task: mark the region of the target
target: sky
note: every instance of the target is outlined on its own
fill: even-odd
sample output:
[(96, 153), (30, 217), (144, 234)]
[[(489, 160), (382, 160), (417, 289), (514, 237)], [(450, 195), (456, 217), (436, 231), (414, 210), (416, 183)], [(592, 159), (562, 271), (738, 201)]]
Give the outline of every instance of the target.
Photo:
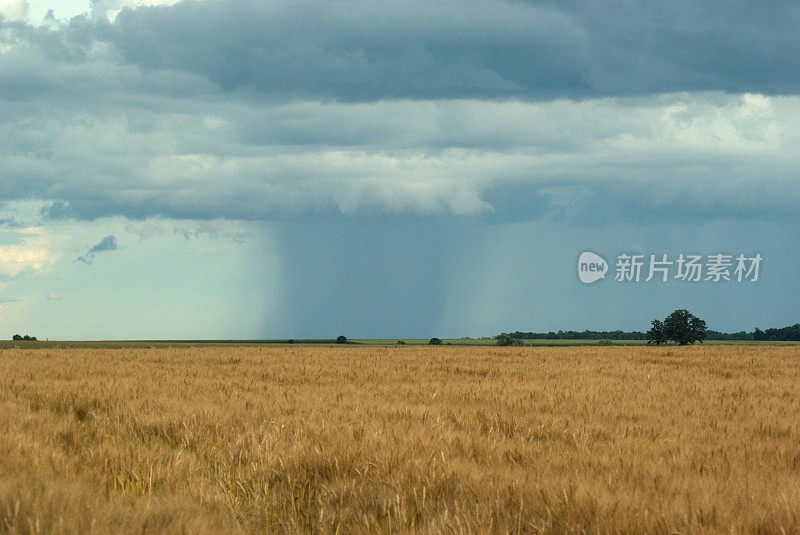
[[(347, 1), (0, 0), (0, 339), (19, 333), (50, 339), (389, 338), (492, 336), (502, 331), (647, 330), (651, 320), (685, 307), (719, 331), (788, 326), (800, 320), (800, 59), (800, 5), (787, 2), (705, 2)], [(584, 252), (593, 252), (604, 264), (603, 278), (584, 283), (578, 260)], [(681, 276), (682, 259), (698, 257), (700, 281)], [(625, 266), (626, 257), (642, 262), (639, 280)]]

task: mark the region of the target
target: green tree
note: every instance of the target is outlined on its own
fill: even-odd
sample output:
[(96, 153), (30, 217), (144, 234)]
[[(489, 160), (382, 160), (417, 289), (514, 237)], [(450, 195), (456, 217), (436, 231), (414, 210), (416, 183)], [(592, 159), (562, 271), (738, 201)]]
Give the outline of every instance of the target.
[(647, 345), (660, 345), (666, 343), (667, 339), (664, 326), (664, 322), (654, 319), (651, 323), (652, 327), (647, 333)]
[(336, 342), (339, 344), (345, 344), (347, 343), (347, 339), (345, 336), (341, 335), (336, 338)]
[(508, 333), (502, 333), (495, 336), (496, 341), (498, 346), (504, 346), (519, 345), (520, 341), (514, 338)]
[(431, 345), (440, 345), (442, 344), (442, 340), (439, 338), (435, 337), (430, 339), (428, 344)]
[(706, 325), (705, 321), (693, 315), (686, 308), (673, 311), (663, 322), (663, 331), (666, 339), (673, 340), (680, 345), (694, 344), (696, 342), (702, 343), (706, 335)]

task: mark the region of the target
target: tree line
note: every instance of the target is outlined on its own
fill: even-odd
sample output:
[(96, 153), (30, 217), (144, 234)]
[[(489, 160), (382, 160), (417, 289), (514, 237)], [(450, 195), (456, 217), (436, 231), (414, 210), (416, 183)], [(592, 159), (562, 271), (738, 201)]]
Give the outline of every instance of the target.
[[(647, 332), (618, 330), (608, 331), (566, 331), (548, 332), (526, 332), (516, 331), (508, 334), (511, 338), (519, 340), (525, 339), (562, 340), (648, 340)], [(767, 341), (800, 341), (800, 323), (782, 328), (771, 328), (763, 330), (757, 327), (752, 331), (748, 332), (744, 331), (728, 333), (707, 329), (705, 339), (710, 340)]]

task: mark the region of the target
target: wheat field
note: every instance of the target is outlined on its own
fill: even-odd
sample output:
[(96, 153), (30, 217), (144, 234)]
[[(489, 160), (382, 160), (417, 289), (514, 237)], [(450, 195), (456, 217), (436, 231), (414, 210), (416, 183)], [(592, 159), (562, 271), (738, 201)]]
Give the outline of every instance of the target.
[(800, 348), (759, 346), (665, 347), (580, 347), (558, 348), (289, 346), (285, 347), (146, 349), (13, 349), (0, 352), (0, 533), (627, 533), (800, 533)]

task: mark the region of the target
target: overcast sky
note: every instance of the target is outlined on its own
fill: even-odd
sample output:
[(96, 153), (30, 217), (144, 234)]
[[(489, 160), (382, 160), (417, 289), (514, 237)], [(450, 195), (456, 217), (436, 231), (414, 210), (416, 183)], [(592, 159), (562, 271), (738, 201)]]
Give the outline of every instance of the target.
[[(706, 319), (710, 328), (728, 331), (789, 325), (800, 321), (800, 31), (800, 7), (795, 3), (737, 2), (317, 2), (106, 0), (0, 0), (0, 338), (19, 333), (54, 339), (384, 337), (481, 336), (512, 330), (648, 329), (649, 321), (683, 307)], [(619, 255), (666, 255), (673, 262), (682, 254), (762, 257), (758, 280), (731, 280), (690, 282), (674, 278), (634, 281), (614, 281)], [(585, 285), (578, 277), (578, 256), (589, 249), (609, 262), (607, 278)]]

